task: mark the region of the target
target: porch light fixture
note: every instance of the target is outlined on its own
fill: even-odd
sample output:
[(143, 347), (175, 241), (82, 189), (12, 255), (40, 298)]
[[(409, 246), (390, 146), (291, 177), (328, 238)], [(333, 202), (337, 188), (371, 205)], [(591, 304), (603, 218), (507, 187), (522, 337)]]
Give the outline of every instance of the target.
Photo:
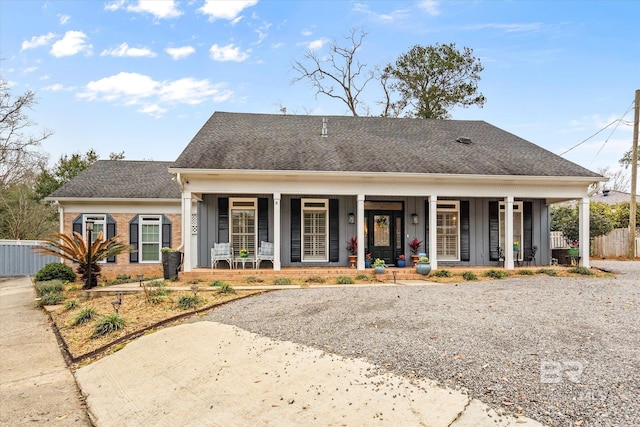
[(348, 220), (349, 224), (355, 224), (355, 217), (354, 213), (349, 213), (348, 216)]
[(418, 224), (419, 220), (418, 214), (414, 213), (411, 215), (412, 221), (413, 224)]

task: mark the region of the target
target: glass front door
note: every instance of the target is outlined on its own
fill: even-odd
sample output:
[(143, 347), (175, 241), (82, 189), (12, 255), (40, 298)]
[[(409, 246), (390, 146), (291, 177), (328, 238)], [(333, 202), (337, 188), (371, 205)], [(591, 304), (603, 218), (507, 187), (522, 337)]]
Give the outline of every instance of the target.
[(367, 223), (366, 236), (368, 253), (371, 253), (373, 259), (379, 258), (384, 260), (387, 265), (395, 264), (397, 256), (401, 253), (402, 245), (402, 211), (367, 211)]

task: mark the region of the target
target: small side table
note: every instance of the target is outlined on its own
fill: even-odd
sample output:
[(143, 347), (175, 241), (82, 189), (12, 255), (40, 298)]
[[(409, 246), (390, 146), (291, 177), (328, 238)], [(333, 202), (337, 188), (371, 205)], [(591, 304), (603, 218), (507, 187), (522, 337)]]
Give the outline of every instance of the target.
[(247, 261), (251, 266), (255, 267), (255, 257), (235, 257), (234, 262), (236, 269), (241, 262), (242, 266), (242, 267), (244, 271)]

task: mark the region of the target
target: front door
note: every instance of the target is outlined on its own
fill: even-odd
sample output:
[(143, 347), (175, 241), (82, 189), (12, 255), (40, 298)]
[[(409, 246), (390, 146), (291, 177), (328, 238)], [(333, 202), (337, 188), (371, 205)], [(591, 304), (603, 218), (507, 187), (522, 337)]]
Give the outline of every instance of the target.
[(401, 253), (402, 243), (402, 211), (378, 210), (367, 212), (367, 240), (368, 250), (374, 260), (377, 258), (384, 259), (386, 264), (395, 264), (396, 257)]

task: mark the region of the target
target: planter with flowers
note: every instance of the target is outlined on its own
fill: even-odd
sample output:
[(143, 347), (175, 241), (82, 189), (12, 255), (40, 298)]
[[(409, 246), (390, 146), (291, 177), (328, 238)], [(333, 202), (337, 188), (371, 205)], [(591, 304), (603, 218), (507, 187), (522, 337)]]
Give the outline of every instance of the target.
[(249, 254), (248, 250), (243, 248), (244, 249), (240, 249), (239, 254), (240, 257), (243, 258), (247, 258)]
[(374, 272), (377, 274), (381, 274), (385, 273), (386, 265), (384, 260), (379, 258), (375, 258), (377, 259), (373, 262)]
[(419, 258), (418, 262), (416, 265), (416, 271), (418, 274), (427, 275), (429, 274), (431, 270), (431, 266), (430, 262), (428, 258), (423, 256)]
[(357, 251), (358, 245), (357, 238), (356, 236), (352, 236), (347, 242), (347, 246), (346, 248), (349, 253), (348, 257), (351, 269), (356, 267), (357, 257)]
[(369, 253), (368, 252), (365, 256), (365, 268), (370, 268), (372, 267), (373, 259), (371, 254)]
[(576, 240), (573, 241), (569, 243), (568, 256), (572, 257), (576, 257), (579, 256), (579, 242)]
[(409, 243), (410, 250), (411, 252), (412, 262), (414, 265), (418, 262), (419, 258), (418, 251), (423, 242), (416, 237), (411, 241)]
[(403, 254), (402, 254), (398, 256), (397, 263), (397, 267), (402, 268), (404, 268), (406, 265), (405, 255)]

